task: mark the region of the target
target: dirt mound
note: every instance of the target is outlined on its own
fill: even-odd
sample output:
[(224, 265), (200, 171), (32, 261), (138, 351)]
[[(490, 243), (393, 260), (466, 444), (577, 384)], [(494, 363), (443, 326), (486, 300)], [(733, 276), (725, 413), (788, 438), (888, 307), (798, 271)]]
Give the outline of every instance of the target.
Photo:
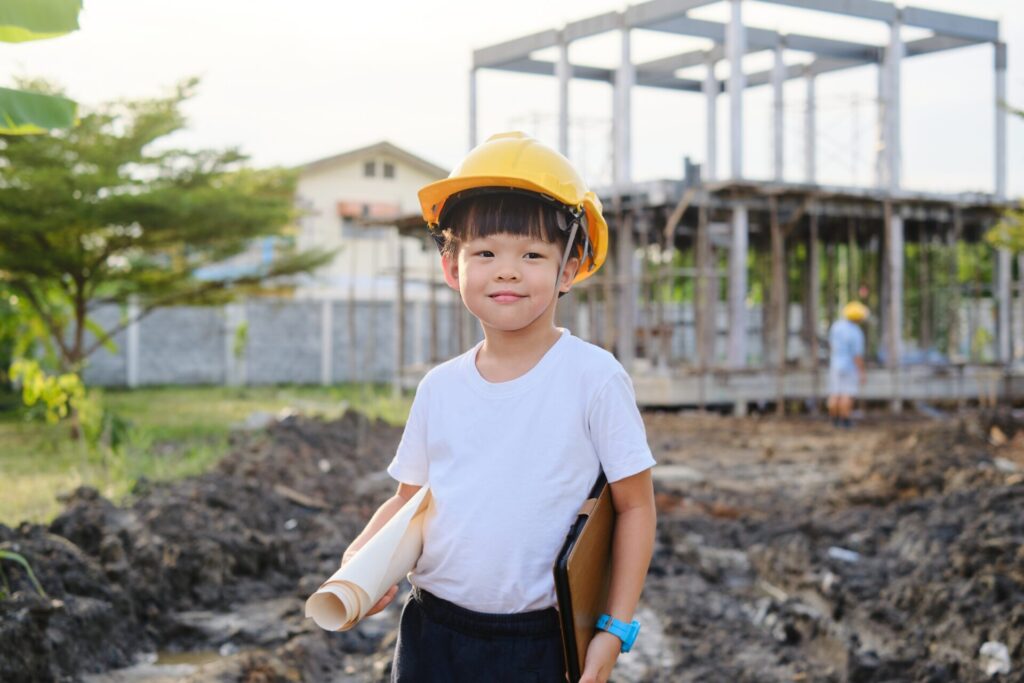
[[(0, 540), (29, 560), (51, 600), (33, 594), (28, 578), (17, 564), (4, 563), (13, 598), (0, 602), (4, 617), (0, 640), (0, 680), (61, 680), (79, 673), (129, 665), (135, 652), (209, 645), (218, 613), (229, 612), (239, 605), (287, 595), (294, 598), (289, 615), (300, 624), (298, 609), (313, 577), (323, 577), (336, 567), (341, 553), (391, 486), (379, 477), (400, 439), (401, 430), (351, 412), (332, 422), (291, 418), (272, 426), (265, 435), (239, 439), (232, 453), (207, 475), (166, 485), (140, 484), (129, 507), (118, 508), (89, 488), (79, 489), (69, 497), (65, 510), (48, 528), (26, 525), (14, 531), (0, 526)], [(276, 639), (227, 624), (235, 647), (251, 639), (266, 645)], [(282, 643), (292, 634), (282, 630), (276, 637)]]
[[(887, 681), (972, 682), (1021, 680), (1024, 652), (1024, 433), (1012, 412), (939, 421), (878, 419), (846, 431), (811, 419), (763, 420), (653, 413), (644, 416), (658, 464), (654, 477), (660, 516), (655, 554), (639, 612), (645, 628), (636, 648), (616, 669), (616, 681), (882, 682)], [(140, 484), (129, 506), (117, 507), (86, 488), (75, 492), (51, 527), (0, 528), (0, 543), (28, 557), (50, 597), (37, 596), (18, 564), (2, 563), (13, 595), (0, 603), (0, 680), (66, 680), (132, 663), (141, 652), (199, 650), (210, 663), (160, 668), (165, 681), (379, 681), (387, 678), (399, 604), (348, 633), (326, 634), (301, 617), (302, 600), (336, 567), (340, 553), (394, 486), (384, 472), (402, 431), (349, 413), (335, 422), (289, 418), (259, 435), (239, 436), (216, 469), (200, 477), (165, 485)], [(152, 661), (135, 668), (85, 679), (90, 683), (155, 680)], [(981, 655), (982, 647), (1007, 659)]]

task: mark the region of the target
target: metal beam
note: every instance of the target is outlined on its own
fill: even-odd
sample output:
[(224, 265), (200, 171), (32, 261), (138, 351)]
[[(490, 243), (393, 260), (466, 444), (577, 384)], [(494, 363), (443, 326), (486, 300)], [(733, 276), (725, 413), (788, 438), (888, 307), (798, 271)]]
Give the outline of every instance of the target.
[(716, 3), (719, 0), (650, 0), (650, 1), (629, 7), (626, 11), (626, 24), (633, 28), (648, 28), (650, 24), (666, 19), (682, 16), (693, 9)]
[[(556, 75), (556, 63), (547, 61), (524, 58), (502, 65), (502, 70), (543, 75)], [(589, 80), (594, 80), (611, 83), (613, 79), (614, 70), (575, 64), (570, 64), (571, 77)]]
[(701, 92), (703, 88), (702, 81), (691, 79), (683, 79), (668, 74), (660, 73), (642, 72), (637, 69), (634, 81), (634, 85), (640, 86), (679, 90), (693, 92)]
[(473, 51), (473, 68), (489, 68), (500, 67), (508, 63), (529, 57), (532, 52), (559, 45), (560, 31), (550, 29), (509, 41)]
[(623, 25), (623, 19), (621, 13), (613, 11), (565, 24), (566, 25), (563, 31), (566, 41), (570, 42), (591, 36), (616, 30)]
[(909, 6), (902, 9), (901, 20), (904, 25), (928, 29), (940, 35), (956, 37), (982, 42), (999, 41), (999, 25), (997, 21)]
[(898, 19), (905, 25), (928, 29), (942, 35), (958, 37), (981, 42), (998, 41), (998, 22), (971, 16), (950, 13), (910, 6), (899, 9), (890, 3), (877, 0), (763, 0), (770, 3), (823, 12), (876, 20), (890, 23)]
[(977, 41), (969, 40), (962, 38), (938, 35), (927, 37), (904, 43), (904, 57), (910, 57), (925, 54), (977, 44)]
[(711, 50), (698, 50), (669, 56), (637, 64), (636, 69), (651, 72), (667, 72), (672, 73), (680, 69), (704, 65), (710, 56), (714, 62), (724, 57), (724, 48), (718, 44)]
[(875, 0), (764, 0), (770, 3), (818, 11), (889, 22), (897, 18), (897, 10), (892, 3)]
[(822, 38), (798, 34), (784, 34), (784, 38), (787, 48), (800, 51), (811, 52), (819, 56), (827, 56), (845, 59), (852, 59), (870, 61), (877, 61), (879, 48), (873, 45), (853, 42)]

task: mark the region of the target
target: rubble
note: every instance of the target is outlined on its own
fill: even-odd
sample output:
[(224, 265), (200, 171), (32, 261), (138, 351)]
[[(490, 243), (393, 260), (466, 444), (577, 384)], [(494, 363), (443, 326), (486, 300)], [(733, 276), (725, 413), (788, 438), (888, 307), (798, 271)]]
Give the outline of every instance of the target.
[[(975, 415), (946, 421), (927, 419), (874, 420), (845, 431), (808, 418), (756, 420), (651, 412), (644, 417), (659, 466), (655, 478), (659, 523), (655, 553), (640, 610), (647, 635), (615, 671), (620, 681), (950, 681), (1014, 680), (1013, 663), (1024, 660), (1024, 437), (1014, 416)], [(383, 472), (402, 431), (351, 412), (331, 422), (286, 416), (262, 431), (241, 431), (221, 464), (203, 476), (168, 484), (140, 483), (130, 502), (119, 508), (89, 489), (76, 490), (51, 526), (0, 527), (0, 547), (25, 555), (48, 595), (37, 594), (19, 564), (3, 562), (11, 596), (0, 602), (0, 681), (180, 681), (379, 681), (387, 678), (401, 600), (349, 633), (324, 633), (301, 617), (302, 600), (336, 567), (342, 551), (394, 486)], [(1006, 437), (996, 446), (991, 439), (993, 425)]]

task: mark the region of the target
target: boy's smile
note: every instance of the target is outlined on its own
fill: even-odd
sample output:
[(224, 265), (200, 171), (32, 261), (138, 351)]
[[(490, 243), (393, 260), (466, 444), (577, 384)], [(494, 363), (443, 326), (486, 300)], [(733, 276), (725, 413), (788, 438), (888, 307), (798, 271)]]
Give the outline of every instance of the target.
[[(457, 260), (445, 260), (445, 274), (448, 284), (459, 291), (467, 308), (481, 323), (485, 331), (513, 332), (539, 325), (553, 326), (556, 278), (562, 255), (558, 244), (526, 236), (506, 234), (498, 234), (467, 240), (460, 245)], [(558, 282), (560, 290), (567, 290), (573, 276), (571, 271), (568, 277), (564, 276)]]

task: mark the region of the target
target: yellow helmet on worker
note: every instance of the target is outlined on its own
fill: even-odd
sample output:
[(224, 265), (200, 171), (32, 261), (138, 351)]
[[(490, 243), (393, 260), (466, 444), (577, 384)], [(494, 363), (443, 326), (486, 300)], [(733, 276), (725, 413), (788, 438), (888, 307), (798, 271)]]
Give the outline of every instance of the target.
[(870, 314), (869, 310), (865, 305), (858, 301), (851, 301), (844, 306), (842, 310), (842, 314), (844, 318), (852, 322), (858, 323), (868, 319)]
[(602, 214), (601, 201), (587, 186), (568, 160), (556, 151), (521, 132), (508, 132), (492, 136), (472, 150), (446, 179), (431, 183), (420, 189), (418, 194), (423, 216), (432, 232), (437, 234), (447, 226), (441, 224), (454, 203), (478, 190), (490, 189), (528, 192), (563, 206), (579, 221), (584, 234), (580, 263), (574, 282), (578, 283), (596, 272), (605, 261), (608, 247), (608, 226)]

